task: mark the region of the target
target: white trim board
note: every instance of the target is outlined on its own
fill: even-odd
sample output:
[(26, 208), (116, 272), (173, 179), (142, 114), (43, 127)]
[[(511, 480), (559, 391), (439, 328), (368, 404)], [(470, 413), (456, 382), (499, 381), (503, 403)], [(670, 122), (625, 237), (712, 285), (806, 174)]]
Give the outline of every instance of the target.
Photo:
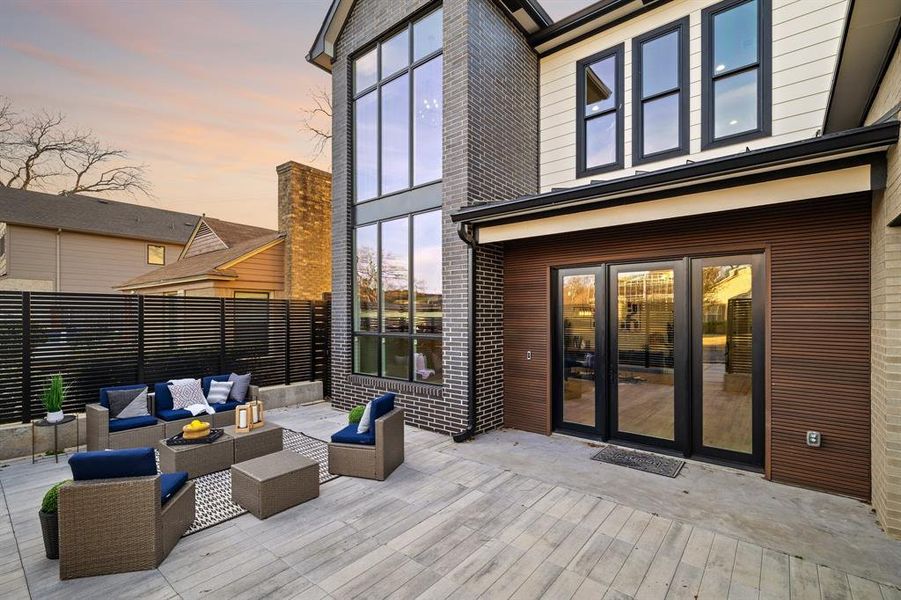
[(608, 207), (505, 224), (477, 226), (477, 242), (482, 244), (609, 227), (748, 208), (851, 193), (869, 191), (871, 187), (871, 165), (860, 165), (842, 169), (702, 192), (680, 195), (662, 199)]

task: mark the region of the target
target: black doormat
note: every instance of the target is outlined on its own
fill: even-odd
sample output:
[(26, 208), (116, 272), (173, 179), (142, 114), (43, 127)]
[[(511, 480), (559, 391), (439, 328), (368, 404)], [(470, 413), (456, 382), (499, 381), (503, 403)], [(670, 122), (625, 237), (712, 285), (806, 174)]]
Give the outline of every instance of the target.
[(681, 460), (632, 450), (614, 446), (607, 446), (592, 457), (592, 460), (630, 468), (645, 472), (661, 475), (674, 478), (678, 475), (685, 463)]

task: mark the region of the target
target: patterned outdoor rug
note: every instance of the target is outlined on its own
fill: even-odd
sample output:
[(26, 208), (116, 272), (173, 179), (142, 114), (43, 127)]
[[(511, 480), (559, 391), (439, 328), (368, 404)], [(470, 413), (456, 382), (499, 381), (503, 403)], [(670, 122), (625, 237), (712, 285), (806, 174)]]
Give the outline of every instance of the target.
[(592, 460), (630, 468), (646, 472), (674, 478), (678, 475), (685, 463), (678, 459), (665, 457), (654, 454), (639, 452), (615, 446), (607, 446), (592, 457)]
[[(248, 512), (243, 508), (231, 501), (231, 480), (230, 469), (209, 474), (195, 479), (195, 521), (183, 536), (190, 535), (232, 519)], [(328, 473), (328, 449), (326, 442), (289, 429), (283, 429), (283, 446), (285, 450), (290, 450), (316, 461), (319, 465), (320, 485), (339, 476)]]

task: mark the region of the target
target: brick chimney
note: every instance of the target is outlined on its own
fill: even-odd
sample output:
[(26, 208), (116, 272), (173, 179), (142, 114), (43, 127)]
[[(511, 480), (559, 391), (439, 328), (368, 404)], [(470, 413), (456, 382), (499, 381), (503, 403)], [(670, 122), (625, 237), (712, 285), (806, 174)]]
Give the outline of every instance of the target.
[(285, 245), (285, 296), (289, 298), (319, 300), (323, 294), (331, 291), (331, 175), (324, 171), (292, 161), (277, 166), (278, 182), (278, 208), (279, 230), (286, 234)]

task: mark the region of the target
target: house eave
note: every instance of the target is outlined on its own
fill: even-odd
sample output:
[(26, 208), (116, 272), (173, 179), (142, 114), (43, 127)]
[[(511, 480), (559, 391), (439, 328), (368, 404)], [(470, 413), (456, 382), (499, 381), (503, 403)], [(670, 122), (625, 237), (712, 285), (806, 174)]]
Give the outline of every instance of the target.
[(767, 171), (778, 171), (884, 151), (898, 141), (899, 121), (884, 123), (791, 143), (664, 169), (632, 176), (528, 196), (522, 198), (460, 209), (451, 215), (452, 222), (477, 225), (486, 222), (517, 217), (538, 216), (542, 213), (564, 209), (586, 208), (626, 198), (636, 198), (654, 193), (667, 192), (718, 181), (726, 181)]

